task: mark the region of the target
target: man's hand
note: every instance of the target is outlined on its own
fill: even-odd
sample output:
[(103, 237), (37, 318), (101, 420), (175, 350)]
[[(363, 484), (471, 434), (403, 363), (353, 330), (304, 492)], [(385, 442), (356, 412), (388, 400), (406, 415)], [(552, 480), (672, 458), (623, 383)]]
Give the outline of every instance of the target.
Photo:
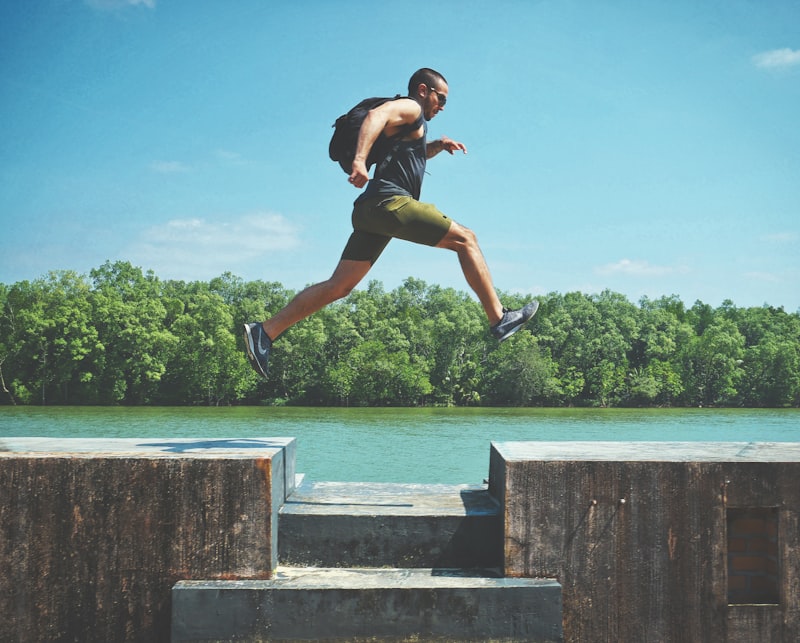
[(456, 150), (461, 150), (465, 155), (467, 152), (467, 148), (463, 143), (452, 140), (444, 136), (440, 138), (442, 149), (452, 155), (453, 155)]
[(428, 159), (432, 158), (441, 152), (446, 150), (449, 154), (453, 155), (456, 150), (461, 150), (465, 155), (467, 152), (467, 148), (463, 143), (455, 141), (447, 137), (444, 136), (439, 139), (434, 140), (427, 143), (426, 156)]
[(356, 159), (352, 164), (352, 171), (348, 179), (349, 182), (355, 187), (360, 189), (365, 186), (369, 179), (368, 171), (364, 162)]

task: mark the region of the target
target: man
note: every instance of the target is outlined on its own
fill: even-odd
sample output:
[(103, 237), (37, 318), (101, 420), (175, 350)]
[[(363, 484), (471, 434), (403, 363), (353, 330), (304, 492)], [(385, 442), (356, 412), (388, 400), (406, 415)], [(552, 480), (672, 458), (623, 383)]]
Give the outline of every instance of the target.
[[(408, 97), (387, 101), (369, 112), (361, 127), (349, 182), (357, 188), (368, 187), (355, 201), (352, 219), (354, 230), (331, 277), (302, 291), (270, 320), (244, 324), (244, 339), (249, 360), (256, 371), (266, 378), (270, 351), (273, 343), (286, 329), (332, 302), (346, 296), (366, 275), (391, 239), (397, 238), (456, 252), (466, 280), (481, 302), (489, 321), (491, 333), (500, 341), (507, 339), (534, 315), (539, 305), (535, 300), (519, 310), (509, 311), (503, 307), (494, 289), (488, 268), (473, 232), (450, 219), (431, 205), (418, 201), (427, 160), (445, 150), (452, 155), (456, 151), (468, 152), (465, 145), (445, 137), (427, 142), (427, 122), (444, 109), (448, 95), (448, 85), (442, 74), (424, 67), (414, 73), (409, 82)], [(390, 137), (409, 130), (384, 164), (378, 161), (373, 178), (369, 180), (366, 158), (381, 134)]]

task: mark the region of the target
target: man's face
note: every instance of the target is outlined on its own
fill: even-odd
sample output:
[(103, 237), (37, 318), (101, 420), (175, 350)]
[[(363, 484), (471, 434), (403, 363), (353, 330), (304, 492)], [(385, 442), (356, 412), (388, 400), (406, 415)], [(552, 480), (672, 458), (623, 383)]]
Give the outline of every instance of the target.
[(424, 118), (429, 121), (444, 108), (448, 93), (448, 87), (446, 83), (441, 82), (425, 86), (426, 93), (423, 103), (423, 110)]

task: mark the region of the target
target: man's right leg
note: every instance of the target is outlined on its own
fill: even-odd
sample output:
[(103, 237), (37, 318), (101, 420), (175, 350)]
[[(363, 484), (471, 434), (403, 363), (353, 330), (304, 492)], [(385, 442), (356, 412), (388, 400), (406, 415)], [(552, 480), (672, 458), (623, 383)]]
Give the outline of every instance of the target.
[(457, 253), (463, 273), (468, 284), (479, 298), (491, 326), (501, 321), (504, 311), (501, 303), (494, 288), (488, 267), (473, 232), (453, 221), (444, 237), (438, 242), (437, 247), (453, 250)]
[(331, 303), (348, 295), (369, 271), (372, 265), (372, 261), (358, 261), (342, 259), (328, 280), (310, 286), (299, 293), (282, 309), (270, 319), (263, 322), (245, 323), (244, 328), (244, 338), (248, 357), (254, 369), (266, 377), (270, 350), (273, 340), (278, 338), (289, 327)]
[(535, 315), (539, 305), (536, 300), (517, 310), (508, 310), (502, 306), (494, 288), (488, 267), (472, 231), (453, 221), (448, 231), (436, 246), (456, 251), (464, 276), (483, 306), (489, 322), (492, 335), (500, 341), (504, 341), (514, 334), (531, 318)]

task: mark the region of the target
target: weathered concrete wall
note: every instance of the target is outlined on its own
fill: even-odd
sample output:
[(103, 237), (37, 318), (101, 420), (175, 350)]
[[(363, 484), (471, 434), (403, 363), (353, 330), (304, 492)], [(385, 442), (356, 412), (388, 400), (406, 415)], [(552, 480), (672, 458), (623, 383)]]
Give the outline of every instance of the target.
[(267, 579), (277, 563), (277, 511), (294, 483), (294, 440), (284, 438), (187, 440), (64, 440), (8, 438), (0, 440), (0, 641), (73, 641), (77, 642), (168, 641), (170, 633), (170, 593), (175, 582), (184, 579)]
[[(660, 443), (503, 443), (491, 445), (490, 491), (504, 503), (505, 573), (513, 577), (557, 577), (563, 587), (564, 633), (566, 641), (793, 642), (800, 640), (800, 578), (798, 518), (800, 507), (800, 444)], [(779, 601), (776, 605), (728, 605), (727, 512), (734, 508), (773, 508), (777, 515), (777, 550)]]

